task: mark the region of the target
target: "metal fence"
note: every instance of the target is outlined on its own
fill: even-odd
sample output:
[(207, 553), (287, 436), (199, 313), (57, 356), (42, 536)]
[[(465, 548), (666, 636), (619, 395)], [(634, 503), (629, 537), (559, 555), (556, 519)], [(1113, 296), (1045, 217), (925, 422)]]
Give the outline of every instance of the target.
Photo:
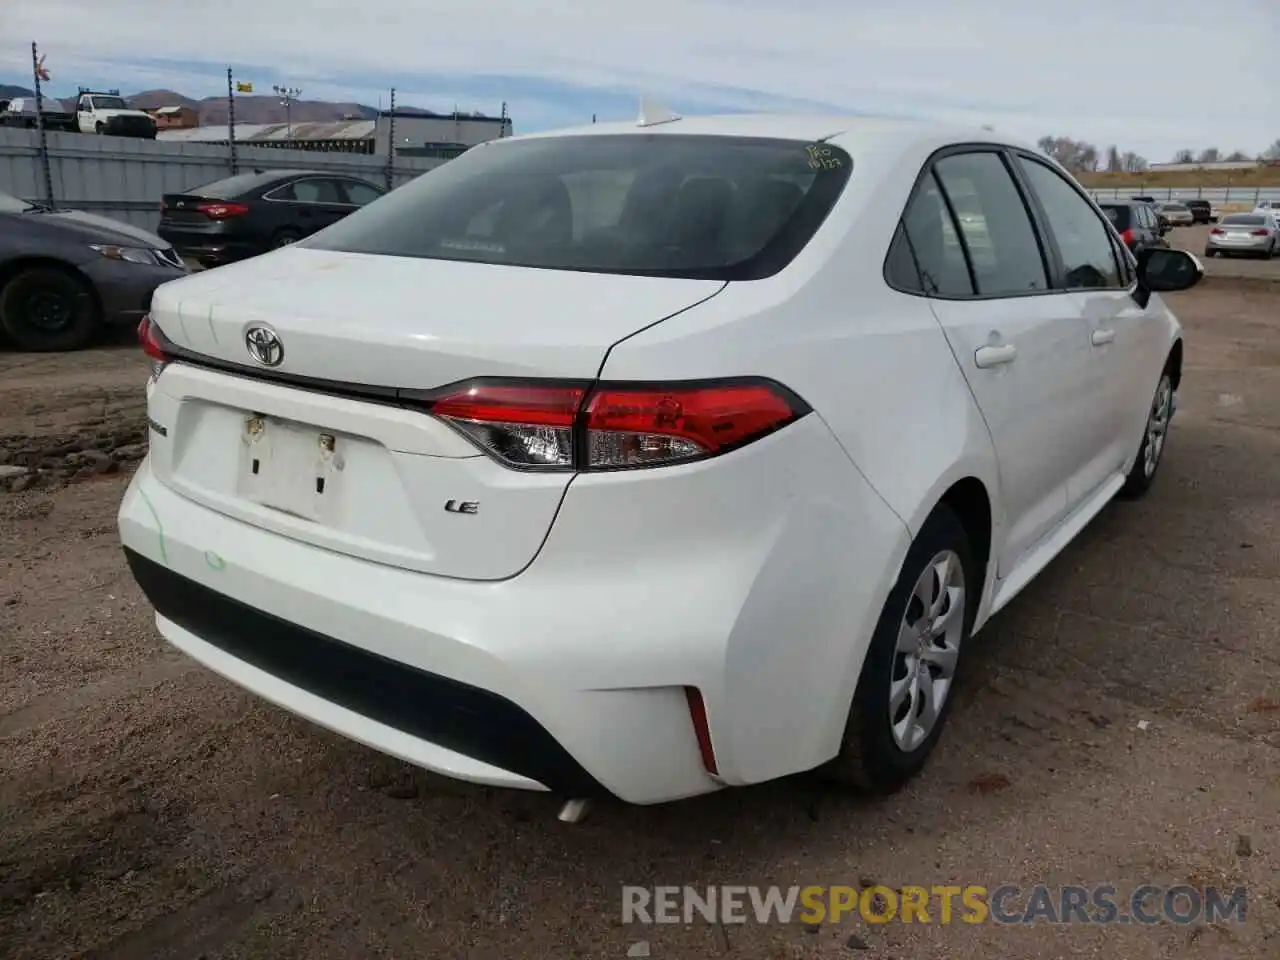
[[(31, 201), (52, 202), (56, 207), (94, 212), (150, 230), (158, 225), (160, 200), (164, 193), (178, 193), (232, 174), (231, 153), (227, 145), (171, 142), (48, 131), (44, 150), (37, 130), (0, 127), (0, 192)], [(238, 172), (279, 169), (307, 169), (362, 177), (380, 185), (397, 186), (445, 162), (436, 158), (397, 157), (391, 166), (388, 157), (338, 152), (317, 152), (235, 144), (235, 167)], [(51, 184), (53, 197), (47, 196), (46, 182)]]
[(1127, 199), (1134, 196), (1148, 196), (1158, 201), (1197, 199), (1205, 199), (1214, 204), (1229, 204), (1253, 207), (1261, 200), (1280, 200), (1280, 187), (1201, 187), (1177, 188), (1146, 186), (1140, 184), (1132, 187), (1104, 188), (1094, 188), (1089, 191), (1099, 200), (1110, 200)]

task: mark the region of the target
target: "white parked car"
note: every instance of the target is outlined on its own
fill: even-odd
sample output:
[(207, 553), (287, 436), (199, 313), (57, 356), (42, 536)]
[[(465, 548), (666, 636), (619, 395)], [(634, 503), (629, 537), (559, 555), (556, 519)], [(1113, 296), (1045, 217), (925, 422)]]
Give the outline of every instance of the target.
[(132, 107), (119, 94), (118, 90), (103, 92), (92, 91), (82, 88), (77, 101), (75, 122), (78, 129), (84, 133), (154, 139), (157, 131), (156, 121), (145, 112)]
[(155, 367), (148, 389), (152, 447), (120, 507), (119, 530), (128, 559), (168, 641), (238, 684), (321, 725), (430, 770), (475, 782), (651, 804), (817, 768), (862, 787), (893, 789), (919, 770), (939, 738), (972, 635), (1023, 588), (1117, 493), (1143, 494), (1158, 470), (1184, 364), (1181, 328), (1157, 292), (1190, 288), (1203, 274), (1190, 253), (1152, 248), (1135, 260), (1085, 191), (1041, 152), (992, 132), (895, 121), (735, 116), (531, 135), (485, 143), (293, 247), (161, 286), (139, 336)]
[(1259, 215), (1270, 216), (1280, 220), (1280, 199), (1272, 200), (1260, 200), (1257, 202), (1253, 212)]

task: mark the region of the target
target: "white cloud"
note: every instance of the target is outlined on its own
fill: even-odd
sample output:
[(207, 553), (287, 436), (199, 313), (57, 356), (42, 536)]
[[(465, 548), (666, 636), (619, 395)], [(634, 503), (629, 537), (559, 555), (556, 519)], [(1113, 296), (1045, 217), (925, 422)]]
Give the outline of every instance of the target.
[[(526, 76), (556, 82), (657, 92), (679, 110), (681, 96), (737, 108), (777, 108), (795, 100), (822, 102), (867, 112), (917, 114), (991, 125), (1028, 138), (1054, 133), (1131, 147), (1158, 159), (1185, 145), (1258, 151), (1280, 134), (1276, 77), (1280, 11), (1273, 0), (1240, 0), (1218, 12), (1198, 0), (1163, 0), (1158, 4), (1119, 4), (1111, 0), (1078, 0), (1055, 7), (1038, 0), (783, 0), (417, 0), (224, 0), (208, 5), (156, 0), (44, 0), (22, 3), (0, 0), (0, 72), (13, 81), (29, 70), (29, 51), (18, 38), (35, 38), (62, 72), (115, 62), (121, 86), (172, 86), (193, 94), (217, 94), (216, 71), (227, 59), (276, 71), (259, 83), (284, 79), (302, 86), (306, 95), (368, 100), (371, 82), (348, 79), (360, 75), (396, 82), (405, 101), (452, 107), (447, 90), (419, 89), (423, 75), (447, 75), (463, 109), (495, 109), (497, 104), (467, 102), (468, 75)], [(544, 94), (503, 91), (520, 126), (519, 104), (550, 120), (558, 108)], [(127, 67), (141, 57), (209, 65), (203, 73)], [(709, 94), (713, 86), (759, 92)]]

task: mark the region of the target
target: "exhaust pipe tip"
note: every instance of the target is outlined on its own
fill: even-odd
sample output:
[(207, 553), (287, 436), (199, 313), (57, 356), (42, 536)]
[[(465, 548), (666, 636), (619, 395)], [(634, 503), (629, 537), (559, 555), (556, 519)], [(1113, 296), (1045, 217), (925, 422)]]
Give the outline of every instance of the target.
[(570, 799), (563, 804), (558, 815), (558, 821), (572, 824), (581, 822), (589, 813), (591, 805), (589, 799)]

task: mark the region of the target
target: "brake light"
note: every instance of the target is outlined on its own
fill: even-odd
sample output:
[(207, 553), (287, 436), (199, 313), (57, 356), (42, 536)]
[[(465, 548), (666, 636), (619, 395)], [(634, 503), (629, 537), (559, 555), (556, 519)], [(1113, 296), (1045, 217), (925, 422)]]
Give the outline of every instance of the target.
[(700, 690), (694, 687), (685, 687), (686, 698), (703, 766), (708, 773), (718, 777), (718, 764), (710, 731), (705, 702)]
[(217, 202), (199, 204), (197, 210), (213, 220), (223, 220), (233, 217), (244, 215), (249, 212), (249, 208), (245, 205), (237, 203)]
[(1213, 235), (1222, 235), (1226, 232), (1222, 229), (1216, 227), (1211, 229), (1210, 234)]
[(144, 353), (153, 360), (160, 362), (167, 362), (168, 358), (164, 351), (158, 331), (149, 315), (144, 315), (137, 328), (137, 338)]
[(1133, 245), (1135, 239), (1135, 235), (1132, 228), (1128, 228), (1121, 232), (1120, 236), (1126, 245), (1131, 246)]
[(1269, 232), (1265, 229), (1259, 228), (1261, 229), (1256, 229), (1251, 232), (1253, 236), (1267, 236)]
[(773, 432), (808, 413), (810, 408), (786, 388), (764, 378), (662, 384), (529, 382), (521, 383), (474, 382), (453, 387), (427, 403), (431, 413), (447, 422), (501, 462), (517, 469), (601, 471), (665, 465), (704, 459), (730, 451)]
[(168, 211), (168, 205), (166, 201), (162, 200), (160, 206), (160, 211), (162, 215)]

